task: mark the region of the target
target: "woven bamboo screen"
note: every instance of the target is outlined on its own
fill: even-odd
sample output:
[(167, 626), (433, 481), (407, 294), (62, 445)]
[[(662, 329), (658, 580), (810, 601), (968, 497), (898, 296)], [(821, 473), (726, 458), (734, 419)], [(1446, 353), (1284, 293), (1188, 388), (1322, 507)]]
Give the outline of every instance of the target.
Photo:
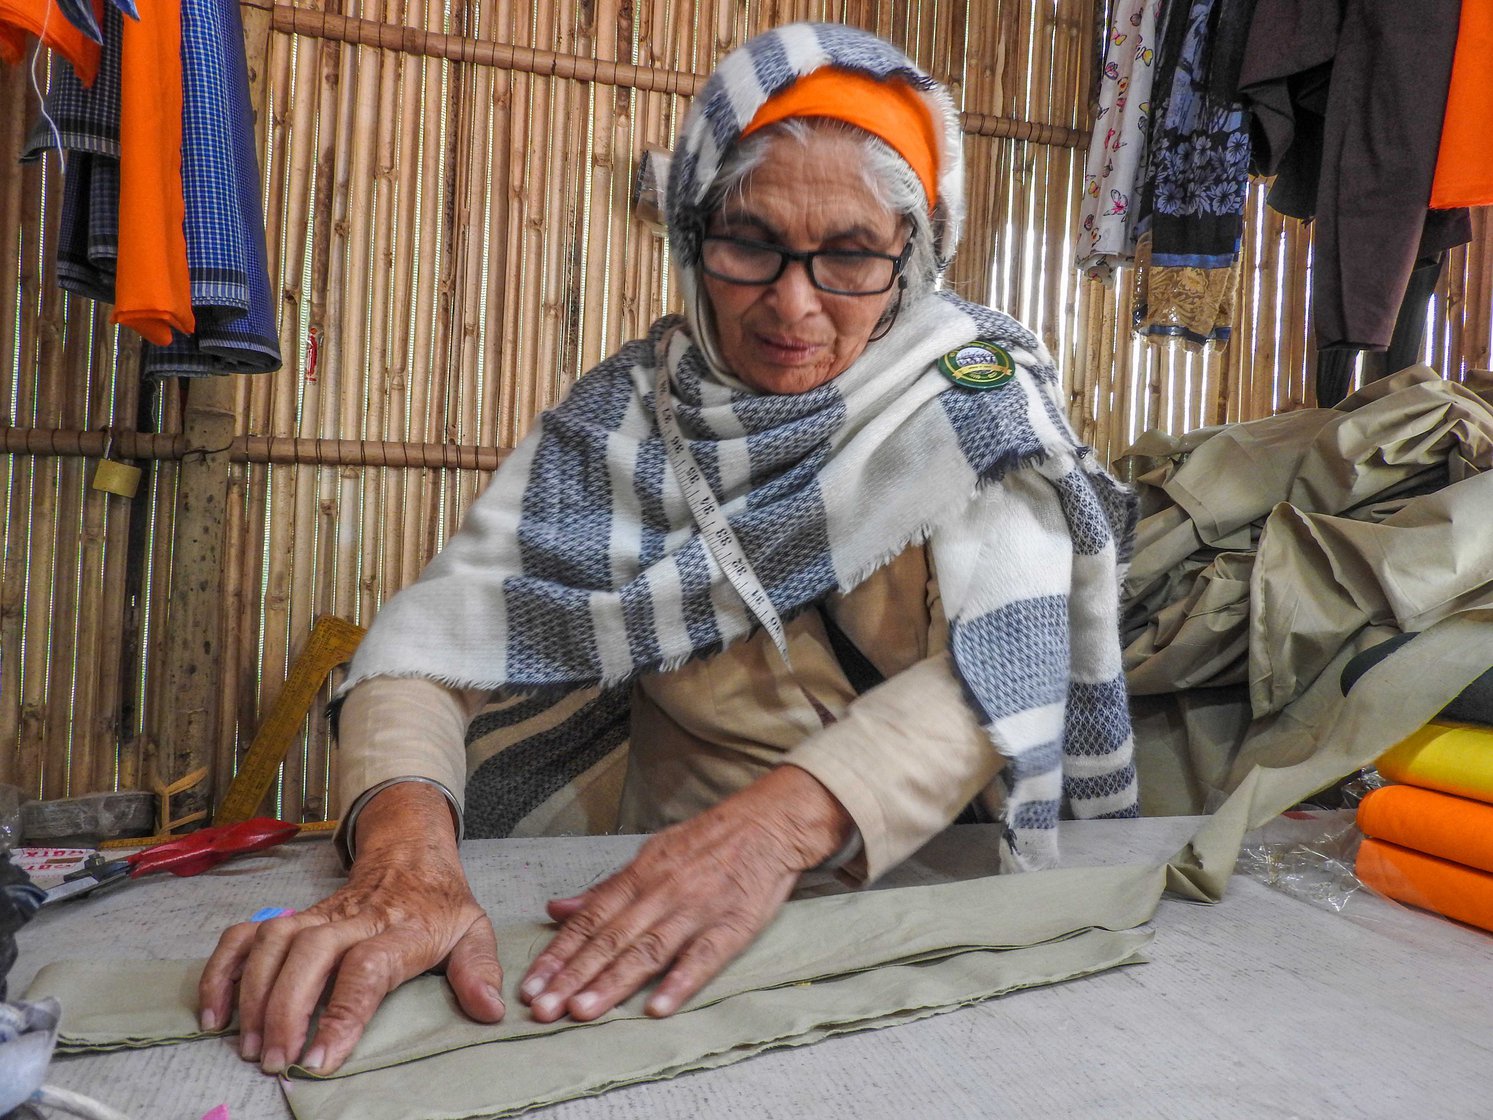
[[(1309, 236), (1252, 197), (1236, 342), (1217, 354), (1145, 346), (1129, 338), (1129, 292), (1081, 280), (1072, 266), (1095, 22), (1091, 0), (588, 0), (560, 5), (491, 0), (349, 5), (341, 11), (252, 3), (249, 50), (264, 91), (263, 164), (272, 279), (281, 295), (282, 373), (238, 380), (222, 586), (226, 634), (217, 735), (207, 751), (219, 797), (316, 616), (329, 613), (366, 624), (384, 598), (412, 579), (453, 530), (504, 449), (592, 363), (672, 306), (664, 245), (628, 208), (638, 158), (645, 145), (670, 146), (691, 93), (723, 53), (760, 29), (796, 19), (832, 19), (866, 27), (894, 41), (948, 84), (965, 111), (971, 218), (951, 283), (963, 294), (1000, 305), (1039, 329), (1065, 369), (1075, 424), (1106, 455), (1152, 425), (1176, 431), (1310, 404), (1313, 353), (1306, 333)], [(105, 311), (56, 291), (50, 263), (61, 189), (54, 163), (17, 170), (10, 160), (36, 107), (23, 73), (6, 70), (0, 86), (0, 419), (16, 452), (0, 460), (4, 543), (0, 630), (0, 778), (46, 798), (145, 783), (168, 697), (161, 668), (168, 642), (191, 641), (167, 617), (181, 458), (202, 452), (183, 437), (180, 386), (140, 387), (131, 344), (116, 349)], [(1430, 315), (1429, 351), (1449, 376), (1489, 363), (1490, 230), (1482, 218), (1474, 247), (1456, 252)], [(326, 795), (333, 760), (324, 719), (313, 717), (283, 768), (274, 808), (290, 820), (336, 815)], [(108, 427), (147, 470), (134, 503), (89, 489), (92, 473)]]

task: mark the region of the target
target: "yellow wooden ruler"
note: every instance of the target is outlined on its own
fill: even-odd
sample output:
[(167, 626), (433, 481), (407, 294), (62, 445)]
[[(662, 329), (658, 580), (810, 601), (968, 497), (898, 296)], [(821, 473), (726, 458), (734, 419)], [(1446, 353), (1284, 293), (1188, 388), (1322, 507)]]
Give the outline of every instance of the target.
[(361, 627), (331, 615), (318, 618), (303, 649), (292, 663), (284, 687), (259, 728), (223, 800), (213, 817), (213, 824), (233, 824), (254, 817), (274, 783), (277, 772), (331, 672), (352, 657), (366, 631)]

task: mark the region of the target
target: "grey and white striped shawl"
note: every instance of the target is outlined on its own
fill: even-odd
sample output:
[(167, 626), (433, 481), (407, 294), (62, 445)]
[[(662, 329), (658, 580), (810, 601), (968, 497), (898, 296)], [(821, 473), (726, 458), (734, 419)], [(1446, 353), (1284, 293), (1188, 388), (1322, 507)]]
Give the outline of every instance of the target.
[[(1043, 345), (1005, 314), (937, 292), (909, 301), (890, 331), (833, 381), (794, 397), (757, 394), (710, 364), (695, 342), (701, 324), (670, 316), (581, 378), (565, 402), (541, 417), (471, 509), (461, 530), (416, 582), (387, 602), (359, 650), (343, 688), (377, 675), (430, 677), (460, 687), (541, 693), (623, 685), (641, 672), (668, 668), (739, 641), (758, 625), (700, 537), (656, 427), (653, 395), (660, 363), (666, 366), (681, 430), (778, 612), (787, 617), (838, 589), (846, 591), (913, 543), (929, 542), (949, 623), (953, 662), (994, 748), (1004, 754), (1010, 867), (1045, 867), (1056, 858), (1055, 826), (1064, 802), (1076, 817), (1134, 816), (1138, 802), (1118, 637), (1118, 580), (1134, 527), (1134, 500), (1080, 447), (1062, 414), (1057, 374)], [(687, 120), (670, 190), (671, 225), (702, 194), (693, 177), (714, 171), (702, 138), (711, 137), (714, 162), (735, 136), (711, 114), (729, 111), (737, 132), (767, 89), (737, 58), (831, 60), (889, 73), (888, 56), (913, 75), (912, 64), (883, 42), (850, 29), (800, 25), (767, 34), (724, 60)], [(1000, 389), (958, 388), (936, 371), (938, 357), (978, 338), (1011, 354), (1018, 372)], [(941, 230), (957, 234), (957, 192), (950, 192)], [(806, 36), (821, 44), (817, 54), (786, 46)], [(691, 278), (697, 258), (681, 252), (675, 266)], [(731, 86), (744, 72), (755, 81), (749, 93)]]

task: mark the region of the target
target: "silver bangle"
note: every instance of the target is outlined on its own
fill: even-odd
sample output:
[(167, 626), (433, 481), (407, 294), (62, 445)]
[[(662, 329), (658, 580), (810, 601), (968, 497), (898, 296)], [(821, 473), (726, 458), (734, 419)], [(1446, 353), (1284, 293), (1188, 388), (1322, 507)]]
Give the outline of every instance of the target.
[(464, 814), (462, 805), (452, 791), (442, 783), (432, 778), (414, 775), (408, 775), (387, 779), (371, 787), (358, 796), (343, 818), (342, 836), (349, 865), (355, 860), (355, 837), (358, 817), (368, 802), (376, 795), (397, 784), (411, 782), (426, 784), (438, 789), (446, 798), (452, 813), (458, 845), (464, 836)]
[(851, 835), (838, 851), (820, 863), (809, 869), (813, 872), (826, 872), (839, 870), (862, 852), (863, 848), (863, 839), (859, 828), (852, 828)]

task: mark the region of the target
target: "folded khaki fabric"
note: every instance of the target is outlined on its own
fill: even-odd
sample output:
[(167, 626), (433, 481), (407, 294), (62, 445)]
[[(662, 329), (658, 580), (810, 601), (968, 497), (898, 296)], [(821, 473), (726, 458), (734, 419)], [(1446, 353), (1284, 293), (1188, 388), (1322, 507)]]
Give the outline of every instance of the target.
[[(998, 952), (1044, 945), (1096, 928), (1127, 930), (1148, 921), (1160, 892), (1160, 869), (1134, 865), (1114, 868), (1084, 868), (828, 897), (789, 903), (757, 941), (690, 1002), (682, 1014), (755, 991), (865, 974), (886, 966), (938, 960), (979, 950)], [(196, 984), (202, 961), (130, 961), (60, 961), (39, 970), (27, 997), (54, 996), (64, 1004), (59, 1046), (65, 1051), (131, 1048), (203, 1037), (196, 1023)], [(528, 923), (498, 928), (500, 952), (505, 962), (505, 1000), (515, 1011), (499, 1024), (478, 1024), (464, 1017), (442, 977), (420, 977), (389, 995), (352, 1056), (337, 1078), (467, 1047), (595, 1028), (566, 1019), (550, 1024), (535, 1023), (521, 1009), (516, 987), (528, 965), (555, 933), (552, 925)], [(600, 1020), (640, 1019), (653, 1024), (642, 1012), (642, 992)]]
[[(773, 1047), (808, 1044), (835, 1033), (893, 1025), (1003, 993), (1089, 974), (1134, 959), (1149, 936), (1134, 929), (1151, 919), (1164, 887), (1181, 898), (1214, 902), (1222, 896), (1243, 835), (1406, 736), (1485, 670), (1490, 613), (1477, 610), (1439, 623), (1374, 667), (1322, 725), (1302, 726), (1284, 718), (1252, 745), (1257, 757), (1278, 767), (1259, 766), (1167, 865), (1068, 869), (792, 902), (757, 942), (680, 1013), (664, 1021), (643, 1018), (637, 997), (595, 1023), (536, 1024), (526, 1018), (512, 989), (505, 995), (514, 1012), (500, 1025), (473, 1024), (462, 1017), (443, 981), (429, 976), (406, 985), (385, 1001), (348, 1065), (333, 1078), (286, 1082), (291, 1107), (299, 1117), (456, 1120), (501, 1116), (622, 1085), (725, 1064)], [(197, 1038), (194, 989), (201, 962), (88, 962), (57, 962), (40, 971), (26, 998), (54, 995), (63, 1002), (62, 1045), (75, 1051)], [(511, 985), (552, 933), (534, 924), (499, 931)], [(399, 1067), (418, 1060), (418, 1074)]]
[(868, 973), (741, 994), (665, 1021), (622, 1019), (567, 1033), (563, 1039), (533, 1037), (430, 1057), (419, 1064), (419, 1088), (412, 1091), (410, 1067), (389, 1067), (351, 1077), (286, 1083), (286, 1098), (300, 1120), (474, 1120), (503, 1116), (627, 1085), (730, 1064), (769, 1049), (811, 1044), (832, 1035), (905, 1023), (1014, 990), (1076, 978), (1136, 959), (1149, 934), (1092, 930), (1061, 941), (1006, 951), (973, 951), (919, 963), (887, 966)]

